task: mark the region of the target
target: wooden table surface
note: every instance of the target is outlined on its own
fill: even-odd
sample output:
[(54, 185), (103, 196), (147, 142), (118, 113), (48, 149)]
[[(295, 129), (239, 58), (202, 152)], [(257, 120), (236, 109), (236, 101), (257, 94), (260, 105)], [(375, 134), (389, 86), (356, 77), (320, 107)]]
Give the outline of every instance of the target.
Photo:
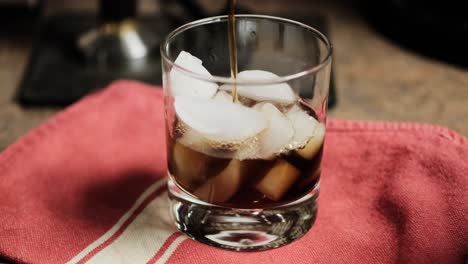
[[(400, 47), (377, 32), (364, 21), (351, 6), (344, 6), (341, 2), (297, 0), (282, 1), (268, 0), (257, 0), (255, 1), (244, 1), (247, 6), (258, 13), (271, 13), (279, 10), (307, 14), (311, 12), (322, 14), (328, 18), (330, 24), (331, 40), (334, 45), (334, 62), (338, 104), (330, 113), (331, 117), (350, 119), (425, 122), (446, 126), (468, 136), (468, 70), (460, 68), (427, 58)], [(60, 110), (59, 108), (36, 108), (26, 109), (16, 104), (13, 99), (29, 55), (32, 37), (28, 36), (14, 38), (0, 34), (0, 150), (4, 149), (20, 137)], [(157, 4), (144, 3), (141, 8), (147, 12), (157, 10)], [(204, 3), (208, 5), (216, 0), (205, 0)], [(56, 11), (61, 8), (48, 8), (49, 12)], [(89, 8), (94, 5), (87, 3), (84, 8)], [(70, 5), (72, 1), (65, 2)]]

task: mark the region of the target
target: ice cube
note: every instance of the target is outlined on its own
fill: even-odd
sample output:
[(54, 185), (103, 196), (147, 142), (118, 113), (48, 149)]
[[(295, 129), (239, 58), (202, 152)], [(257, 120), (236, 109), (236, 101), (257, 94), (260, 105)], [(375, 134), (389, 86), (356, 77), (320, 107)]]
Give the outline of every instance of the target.
[(256, 186), (256, 189), (261, 192), (265, 195), (270, 199), (274, 201), (280, 200), (289, 189), (293, 185), (300, 175), (300, 171), (295, 167), (286, 161), (281, 159), (275, 162), (275, 164), (266, 174), (262, 179)]
[(233, 101), (233, 96), (228, 93), (224, 91), (218, 91), (214, 97), (213, 96), (213, 100), (217, 101), (222, 102), (232, 103)]
[(293, 127), (289, 119), (272, 104), (270, 103), (260, 103), (254, 106), (254, 108), (262, 113), (268, 121), (268, 127), (261, 133), (259, 138), (260, 144), (259, 157), (268, 159), (271, 158), (276, 154), (280, 153), (285, 150), (291, 141), (294, 134)]
[[(169, 83), (170, 91), (172, 96), (186, 96), (210, 98), (214, 96), (219, 86), (215, 83), (209, 82), (195, 78), (191, 76), (174, 66), (171, 70), (169, 79)], [(179, 66), (194, 73), (204, 76), (209, 77), (212, 75), (208, 71), (202, 64), (201, 60), (193, 56), (189, 52), (181, 51), (174, 63)]]
[(180, 143), (175, 143), (173, 147), (172, 154), (172, 158), (169, 158), (170, 163), (169, 165), (171, 172), (176, 176), (178, 181), (182, 186), (188, 190), (192, 190), (205, 180), (206, 175), (205, 171), (211, 158), (206, 155), (197, 152), (185, 146)]
[[(256, 85), (238, 85), (237, 90), (239, 95), (258, 101), (267, 101), (274, 102), (282, 104), (291, 104), (295, 102), (296, 96), (293, 91), (291, 87), (286, 83), (276, 83), (278, 84)], [(247, 71), (238, 72), (237, 79), (241, 81), (266, 81), (274, 79), (280, 77), (273, 73), (267, 71), (257, 70), (247, 70)], [(221, 90), (232, 91), (235, 87), (231, 84), (225, 84), (220, 87)]]
[(325, 125), (321, 123), (319, 123), (313, 132), (313, 134), (308, 141), (306, 145), (302, 148), (297, 150), (297, 153), (302, 157), (306, 159), (313, 159), (315, 156), (319, 151), (323, 143), (325, 135)]
[(193, 147), (193, 148), (206, 154), (226, 158), (236, 157), (243, 159), (249, 156), (251, 152), (255, 152), (255, 145), (257, 136), (267, 127), (268, 123), (263, 114), (255, 110), (242, 105), (229, 102), (221, 102), (211, 99), (179, 96), (175, 97), (174, 104), (175, 111), (179, 122), (184, 128), (184, 132), (180, 140), (186, 145)]
[(242, 180), (242, 176), (245, 169), (245, 167), (241, 161), (233, 159), (223, 171), (206, 182), (201, 187), (194, 191), (194, 195), (205, 201), (212, 203), (220, 203), (224, 202), (228, 200), (236, 193), (240, 186)]
[(286, 114), (287, 118), (291, 121), (294, 131), (294, 135), (290, 143), (289, 149), (293, 150), (304, 146), (307, 142), (312, 136), (316, 128), (319, 124), (319, 122), (305, 111), (300, 108), (300, 107), (296, 105), (290, 109)]

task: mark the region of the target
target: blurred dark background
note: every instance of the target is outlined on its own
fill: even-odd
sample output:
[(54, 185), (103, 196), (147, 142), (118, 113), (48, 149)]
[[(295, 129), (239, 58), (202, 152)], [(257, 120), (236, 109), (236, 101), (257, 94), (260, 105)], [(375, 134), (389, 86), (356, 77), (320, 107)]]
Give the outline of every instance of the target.
[[(277, 15), (301, 20), (323, 30), (334, 44), (333, 85), (334, 91), (330, 114), (333, 117), (356, 119), (429, 122), (448, 126), (468, 136), (468, 17), (464, 13), (468, 8), (468, 1), (382, 0), (378, 1), (362, 0), (238, 0), (239, 12)], [(59, 110), (93, 90), (104, 87), (113, 80), (121, 78), (136, 79), (155, 84), (160, 83), (159, 45), (164, 35), (180, 24), (202, 17), (225, 14), (227, 1), (215, 0), (86, 0), (82, 1), (64, 0), (0, 0), (0, 123), (0, 150)], [(122, 32), (132, 32), (132, 41), (122, 36)]]
[[(339, 1), (335, 0), (330, 2), (342, 2), (352, 7), (364, 17), (369, 24), (382, 34), (394, 41), (417, 52), (460, 66), (468, 67), (468, 53), (465, 48), (468, 43), (468, 17), (466, 13), (468, 9), (468, 1), (434, 1), (412, 0), (382, 0), (378, 1), (366, 0), (347, 0)], [(22, 33), (30, 33), (32, 28), (37, 28), (51, 14), (75, 12), (79, 10), (95, 15), (98, 20), (105, 21), (120, 20), (143, 13), (147, 15), (152, 13), (164, 16), (172, 26), (203, 17), (217, 15), (226, 13), (227, 1), (167, 0), (96, 0), (92, 1), (26, 0), (0, 0), (0, 21), (4, 26), (0, 28), (0, 32), (18, 36)], [(252, 11), (244, 6), (248, 1), (239, 0), (240, 13)], [(293, 1), (281, 1), (284, 5), (305, 2), (292, 0)], [(257, 0), (257, 5), (268, 5), (267, 1)], [(282, 13), (279, 9), (277, 11), (272, 13)], [(284, 13), (288, 13), (287, 8)]]
[(392, 40), (419, 53), (457, 65), (464, 67), (468, 67), (468, 51), (466, 47), (468, 46), (468, 1), (434, 1), (412, 0), (385, 0), (377, 1), (363, 0), (359, 6), (361, 11), (372, 25), (380, 32)]
[[(162, 0), (153, 2), (153, 11), (149, 5), (144, 6), (144, 1), (130, 0), (97, 0), (97, 7), (79, 11), (70, 4), (62, 3), (62, 10), (52, 12), (53, 1), (28, 2), (5, 5), (4, 10), (8, 10), (4, 17), (7, 21), (19, 20), (18, 26), (30, 31), (35, 19), (39, 24), (33, 34), (31, 54), (16, 95), (16, 101), (25, 106), (48, 106), (52, 105), (65, 106), (74, 102), (95, 89), (105, 86), (113, 80), (122, 78), (138, 80), (156, 85), (162, 84), (159, 46), (163, 39), (170, 31), (187, 22), (211, 16), (228, 14), (228, 1), (219, 1), (214, 4), (188, 0)], [(328, 35), (328, 21), (322, 14), (300, 14), (279, 10), (271, 14), (298, 20), (315, 27)], [(333, 77), (330, 92), (329, 108), (337, 103)], [(240, 4), (237, 13), (253, 13), (253, 9)], [(21, 32), (19, 27), (14, 34)]]
[[(72, 1), (20, 0), (0, 0), (0, 18), (3, 25), (10, 25), (2, 28), (2, 34), (17, 37), (19, 42), (25, 36), (32, 37), (33, 48), (24, 74), (16, 95), (16, 100), (23, 105), (69, 105), (94, 89), (104, 86), (111, 81), (118, 78), (135, 79), (154, 84), (161, 84), (160, 65), (158, 47), (165, 35), (176, 27), (189, 21), (205, 17), (227, 13), (227, 1), (165, 0), (154, 1), (132, 0), (102, 0), (88, 1), (88, 10), (79, 10), (78, 5)], [(468, 7), (468, 2), (463, 1), (446, 3), (416, 0), (384, 0), (380, 1), (356, 0), (347, 2), (375, 30), (392, 41), (417, 53), (461, 67), (468, 67), (468, 37), (468, 18), (464, 12)], [(299, 20), (311, 25), (328, 34), (328, 22), (325, 16), (318, 13), (298, 14), (290, 10), (277, 10), (269, 13)], [(335, 83), (332, 77), (330, 108), (336, 104)], [(258, 12), (239, 3), (238, 13)], [(292, 4), (301, 5), (301, 1), (292, 0)], [(61, 72), (61, 76), (55, 76), (56, 72)], [(262, 1), (257, 1), (260, 7)]]

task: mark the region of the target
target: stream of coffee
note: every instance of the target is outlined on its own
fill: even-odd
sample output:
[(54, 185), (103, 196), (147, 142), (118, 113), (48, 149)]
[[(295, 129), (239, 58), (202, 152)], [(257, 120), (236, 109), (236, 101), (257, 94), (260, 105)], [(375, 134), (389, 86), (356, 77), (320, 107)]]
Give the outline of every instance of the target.
[(235, 14), (236, 0), (229, 0), (229, 4), (228, 25), (228, 36), (229, 50), (230, 64), (231, 78), (234, 79), (233, 100), (234, 104), (238, 102), (237, 84), (236, 82), (238, 70), (237, 54), (236, 35)]

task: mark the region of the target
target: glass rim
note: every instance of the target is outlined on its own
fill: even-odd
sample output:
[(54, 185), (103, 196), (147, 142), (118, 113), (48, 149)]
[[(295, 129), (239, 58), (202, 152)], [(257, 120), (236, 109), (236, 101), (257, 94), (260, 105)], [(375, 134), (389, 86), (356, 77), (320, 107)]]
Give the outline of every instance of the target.
[(229, 77), (217, 76), (205, 76), (192, 71), (176, 64), (169, 57), (167, 53), (168, 48), (172, 39), (176, 37), (181, 33), (198, 26), (215, 23), (223, 22), (228, 20), (228, 16), (226, 15), (205, 18), (193, 21), (183, 25), (177, 28), (168, 34), (160, 46), (160, 51), (162, 59), (173, 67), (194, 78), (205, 81), (229, 84), (250, 85), (262, 85), (282, 83), (286, 82), (319, 72), (322, 69), (331, 62), (332, 52), (333, 48), (332, 45), (326, 36), (318, 30), (303, 23), (289, 19), (274, 16), (262, 15), (240, 14), (236, 14), (235, 17), (240, 18), (268, 19), (280, 22), (283, 22), (301, 27), (312, 32), (325, 44), (327, 51), (326, 57), (318, 63), (311, 67), (296, 73), (277, 77), (266, 80), (235, 80)]

